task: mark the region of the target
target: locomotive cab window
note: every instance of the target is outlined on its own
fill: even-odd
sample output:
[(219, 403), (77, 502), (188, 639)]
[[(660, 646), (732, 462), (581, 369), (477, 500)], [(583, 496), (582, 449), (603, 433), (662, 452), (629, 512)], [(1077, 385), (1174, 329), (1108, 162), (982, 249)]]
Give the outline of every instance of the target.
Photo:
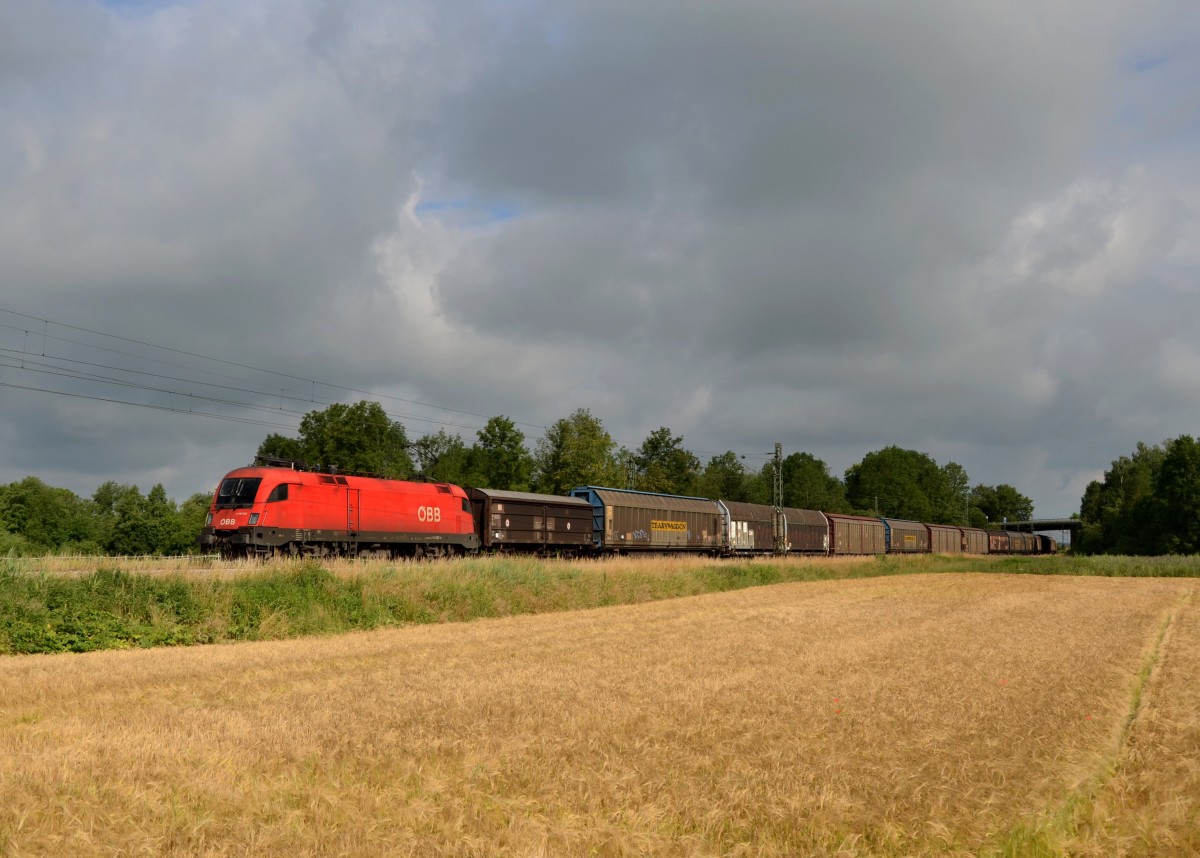
[(225, 478), (218, 489), (216, 503), (218, 507), (230, 508), (247, 507), (253, 505), (257, 492), (261, 483), (261, 478)]
[(276, 486), (267, 498), (265, 502), (269, 503), (287, 500), (289, 491), (289, 484), (284, 483)]

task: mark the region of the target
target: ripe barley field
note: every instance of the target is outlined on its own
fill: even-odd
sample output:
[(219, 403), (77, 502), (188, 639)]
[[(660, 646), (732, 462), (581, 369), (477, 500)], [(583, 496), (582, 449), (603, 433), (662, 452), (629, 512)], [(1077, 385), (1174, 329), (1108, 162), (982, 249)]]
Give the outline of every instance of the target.
[(0, 658), (0, 853), (8, 855), (736, 855), (1188, 855), (1200, 852), (1200, 620), (1195, 579), (1063, 577), (966, 572), (791, 583), (639, 604), (256, 643)]

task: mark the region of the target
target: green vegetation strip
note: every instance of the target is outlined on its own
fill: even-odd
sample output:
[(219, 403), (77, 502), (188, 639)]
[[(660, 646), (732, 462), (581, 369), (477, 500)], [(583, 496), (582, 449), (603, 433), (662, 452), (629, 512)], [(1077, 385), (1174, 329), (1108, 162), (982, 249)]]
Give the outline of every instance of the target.
[(56, 575), (41, 571), (35, 558), (0, 559), (0, 654), (47, 653), (288, 638), (420, 623), (433, 623), (628, 604), (780, 583), (930, 572), (984, 572), (1140, 576), (1200, 576), (1200, 560), (1175, 558), (963, 558), (923, 556), (866, 558), (849, 564), (814, 561), (720, 561), (685, 563), (655, 559), (569, 562), (483, 558), (441, 563), (364, 564), (359, 572), (337, 575), (315, 562), (266, 567), (233, 577), (208, 576), (202, 572), (153, 575), (124, 572), (100, 559), (96, 572), (78, 576)]

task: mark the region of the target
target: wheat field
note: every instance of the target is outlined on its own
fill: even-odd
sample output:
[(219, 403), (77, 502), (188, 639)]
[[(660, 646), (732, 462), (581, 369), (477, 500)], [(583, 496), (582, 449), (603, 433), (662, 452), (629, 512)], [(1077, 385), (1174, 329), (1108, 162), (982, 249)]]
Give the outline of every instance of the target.
[(251, 644), (0, 658), (0, 853), (7, 855), (238, 855), (686, 856), (1075, 854), (1186, 855), (1200, 852), (1199, 622), (1194, 580), (964, 574), (922, 575), (781, 585), (629, 606)]

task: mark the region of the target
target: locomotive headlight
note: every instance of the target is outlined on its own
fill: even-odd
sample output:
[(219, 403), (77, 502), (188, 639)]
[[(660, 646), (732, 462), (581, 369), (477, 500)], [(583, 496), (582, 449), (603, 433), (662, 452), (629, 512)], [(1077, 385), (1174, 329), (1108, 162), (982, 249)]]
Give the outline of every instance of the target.
[(211, 526), (212, 522), (212, 515), (211, 511), (206, 515), (205, 526)]
[(252, 513), (249, 517), (249, 525), (252, 526), (257, 525), (260, 517), (260, 513)]

